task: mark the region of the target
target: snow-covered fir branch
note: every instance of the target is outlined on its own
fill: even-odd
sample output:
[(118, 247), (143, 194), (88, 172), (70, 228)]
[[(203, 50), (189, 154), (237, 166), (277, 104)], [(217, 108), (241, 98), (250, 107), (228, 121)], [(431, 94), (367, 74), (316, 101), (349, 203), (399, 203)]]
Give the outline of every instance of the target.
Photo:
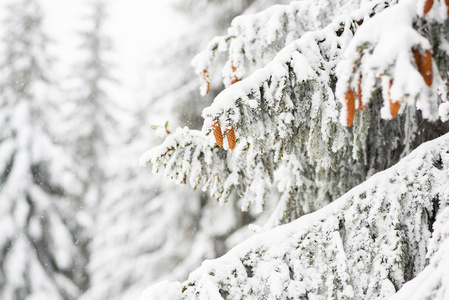
[[(304, 33), (321, 29), (333, 21), (334, 17), (344, 14), (348, 14), (370, 1), (361, 0), (339, 1), (318, 0), (320, 1), (305, 0), (307, 1), (294, 1), (287, 5), (274, 5), (259, 13), (249, 16), (245, 15), (235, 18), (228, 30), (227, 35), (215, 37), (202, 52), (195, 57), (192, 63), (199, 77), (203, 79), (205, 72), (212, 77), (219, 75), (210, 72), (217, 69), (217, 65), (222, 66), (223, 83), (226, 87), (247, 77), (253, 72), (269, 63), (275, 57), (279, 51), (292, 42), (300, 38)], [(392, 1), (376, 1), (379, 10)], [(207, 89), (207, 81), (202, 80), (202, 88), (203, 94)]]
[[(419, 7), (413, 0), (400, 5), (381, 1), (372, 1), (346, 15), (335, 17), (333, 22), (323, 29), (306, 33), (279, 51), (273, 60), (244, 79), (229, 86), (216, 97), (212, 105), (203, 111), (205, 122), (202, 132), (179, 129), (161, 145), (143, 155), (141, 159), (142, 164), (153, 163), (155, 172), (164, 169), (164, 174), (180, 183), (188, 182), (195, 188), (203, 182), (203, 188), (223, 203), (233, 190), (237, 190), (242, 196), (241, 207), (246, 211), (251, 204), (259, 211), (263, 210), (268, 195), (276, 188), (282, 195), (269, 227), (291, 220), (302, 214), (322, 207), (374, 173), (393, 164), (424, 140), (433, 138), (441, 134), (428, 129), (433, 126), (421, 119), (428, 118), (429, 114), (422, 105), (413, 105), (403, 108), (398, 118), (390, 122), (385, 122), (385, 93), (377, 89), (369, 92), (369, 101), (358, 107), (361, 111), (355, 115), (355, 96), (353, 92), (352, 122), (339, 122), (339, 118), (347, 120), (347, 104), (342, 111), (340, 102), (346, 103), (346, 94), (339, 102), (334, 93), (337, 80), (336, 66), (348, 55), (360, 29), (378, 26), (383, 14), (405, 16), (410, 13), (410, 6)], [(241, 17), (234, 22), (257, 26), (260, 16), (273, 16), (276, 9), (283, 13), (288, 6), (278, 6), (260, 14)], [(214, 40), (207, 50), (197, 58), (197, 64), (201, 70), (208, 54), (213, 57)], [(426, 101), (438, 103), (441, 95), (433, 90)], [(407, 31), (422, 30), (419, 23), (408, 23)], [(214, 137), (219, 145), (224, 136), (224, 150), (215, 145)], [(419, 20), (430, 16), (416, 15), (414, 19)], [(202, 72), (203, 80), (210, 75), (206, 72)], [(433, 41), (420, 37), (430, 45)], [(231, 53), (239, 53), (234, 47)], [(245, 37), (247, 30), (240, 34)], [(354, 125), (347, 130), (346, 125)], [(385, 144), (386, 139), (392, 142)], [(290, 24), (288, 19), (283, 21)]]
[[(337, 200), (317, 212), (304, 216), (293, 222), (256, 235), (236, 247), (219, 259), (204, 262), (200, 268), (190, 274), (186, 282), (160, 283), (146, 290), (140, 300), (155, 299), (300, 299), (304, 298), (315, 299), (382, 299), (392, 295), (408, 281), (424, 270), (424, 272), (397, 294), (398, 299), (402, 299), (412, 291), (425, 286), (425, 291), (415, 295), (416, 299), (423, 299), (425, 295), (440, 296), (432, 299), (444, 299), (448, 281), (444, 273), (447, 259), (443, 257), (447, 244), (447, 207), (449, 203), (449, 134), (421, 146), (388, 170), (378, 173)], [(431, 281), (428, 277), (433, 270), (438, 281)], [(424, 269), (428, 258), (430, 258), (429, 270)]]
[[(406, 105), (414, 106), (421, 111), (424, 118), (431, 120), (437, 120), (440, 116), (443, 121), (448, 119), (446, 102), (439, 108), (442, 103), (447, 101), (448, 66), (449, 24), (447, 20), (447, 6), (442, 2), (436, 2), (429, 11), (423, 12), (424, 1), (408, 0), (399, 3), (375, 16), (360, 28), (348, 46), (339, 64), (336, 75), (338, 79), (336, 94), (343, 106), (341, 117), (343, 125), (349, 122), (349, 118), (353, 118), (356, 109), (362, 110), (371, 100), (375, 92), (381, 90), (383, 99), (382, 115), (383, 119), (390, 119), (403, 112)], [(355, 95), (358, 101), (353, 101)]]
[(394, 300), (403, 300), (408, 299), (413, 300), (436, 299), (447, 299), (449, 296), (448, 292), (449, 280), (447, 272), (449, 265), (449, 207), (445, 207), (437, 216), (433, 229), (432, 237), (429, 242), (428, 251), (426, 255), (426, 259), (430, 259), (428, 266), (413, 279), (405, 284), (398, 292), (389, 299)]

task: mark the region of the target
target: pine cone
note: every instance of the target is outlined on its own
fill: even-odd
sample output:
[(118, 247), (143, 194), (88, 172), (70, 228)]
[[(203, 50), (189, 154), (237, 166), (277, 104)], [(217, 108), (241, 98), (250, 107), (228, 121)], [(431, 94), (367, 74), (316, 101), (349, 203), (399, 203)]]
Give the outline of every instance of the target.
[(432, 84), (433, 79), (432, 60), (432, 54), (430, 50), (426, 50), (421, 56), (422, 75), (426, 84), (429, 88)]
[(217, 121), (216, 119), (212, 121), (212, 127), (215, 139), (218, 146), (221, 147), (223, 146), (223, 137), (221, 129), (221, 127), (218, 120)]
[(393, 84), (393, 80), (390, 80), (390, 84), (388, 92), (389, 103), (390, 107), (390, 113), (393, 119), (394, 118), (396, 117), (401, 106), (400, 102), (399, 101), (393, 102), (390, 95), (390, 91)]
[(235, 73), (237, 69), (235, 66), (233, 61), (231, 59), (231, 63), (232, 73), (234, 73), (234, 75), (232, 80), (230, 84), (231, 85), (232, 85), (237, 82), (239, 81), (239, 79), (235, 74)]
[(235, 73), (237, 69), (234, 64), (233, 60), (231, 60), (231, 64), (232, 72)]
[(345, 96), (346, 104), (346, 113), (347, 111), (346, 118), (346, 126), (348, 127), (352, 126), (354, 120), (355, 114), (355, 98), (354, 93), (352, 89), (350, 89), (346, 92)]
[(445, 0), (445, 2), (447, 9), (447, 18), (449, 18), (449, 0)]
[(366, 108), (367, 105), (362, 103), (362, 90), (361, 85), (362, 81), (362, 77), (361, 75), (359, 80), (357, 93), (358, 103), (358, 108), (361, 112), (362, 111)]
[(210, 76), (207, 70), (203, 70), (202, 74), (201, 72), (201, 76), (202, 82), (203, 80), (206, 84), (206, 90), (204, 96), (208, 94), (210, 90)]
[(412, 48), (412, 51), (418, 70), (423, 77), (424, 80), (427, 86), (431, 87), (433, 80), (432, 59), (432, 52), (429, 50), (425, 51), (422, 55), (418, 50)]
[(419, 72), (420, 73), (422, 74), (421, 57), (421, 56), (418, 50), (414, 48), (412, 48), (412, 53), (414, 57), (415, 61), (416, 64)]
[(431, 9), (433, 5), (434, 1), (435, 0), (427, 0), (424, 5), (424, 15), (426, 15)]
[(226, 126), (226, 134), (229, 147), (229, 149), (233, 150), (235, 147), (236, 139), (234, 129), (232, 125), (233, 124), (230, 124)]

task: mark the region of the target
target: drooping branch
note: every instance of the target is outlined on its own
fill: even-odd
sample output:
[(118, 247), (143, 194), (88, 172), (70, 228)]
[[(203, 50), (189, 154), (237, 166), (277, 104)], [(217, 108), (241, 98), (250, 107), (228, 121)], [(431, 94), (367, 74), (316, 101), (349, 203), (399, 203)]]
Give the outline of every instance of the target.
[[(335, 16), (348, 14), (359, 8), (363, 1), (357, 0), (344, 1), (338, 0), (331, 1), (327, 0), (306, 0), (302, 1), (294, 1), (287, 5), (275, 5), (257, 14), (246, 16), (240, 16), (234, 19), (229, 29), (227, 35), (215, 37), (202, 52), (195, 57), (192, 63), (201, 80), (203, 95), (207, 94), (211, 76), (216, 77), (223, 77), (223, 85), (227, 87), (249, 76), (256, 70), (265, 66), (285, 47), (292, 42), (298, 39), (306, 32), (319, 30), (332, 22)], [(376, 9), (381, 10), (383, 5), (396, 2), (392, 0), (375, 2), (380, 4)], [(222, 68), (222, 74), (214, 74), (209, 72)]]
[[(341, 117), (341, 121), (344, 125), (347, 119), (351, 117), (348, 113), (352, 101), (347, 101), (348, 95), (353, 92), (356, 96), (355, 107), (360, 109), (366, 106), (373, 99), (372, 95), (377, 91), (382, 90), (383, 105), (381, 113), (384, 119), (390, 119), (403, 112), (405, 105), (415, 106), (421, 111), (424, 118), (433, 121), (439, 119), (439, 107), (443, 101), (447, 101), (448, 65), (448, 52), (447, 48), (449, 32), (449, 21), (446, 14), (447, 6), (442, 2), (437, 2), (430, 7), (429, 1), (406, 0), (396, 5), (375, 16), (360, 28), (349, 45), (337, 69), (338, 80), (336, 94), (343, 106)], [(440, 108), (440, 116), (443, 121), (448, 117), (444, 110)], [(424, 12), (422, 6), (427, 5)]]
[[(236, 190), (243, 196), (242, 208), (246, 210), (251, 205), (263, 210), (265, 201), (274, 189), (282, 194), (272, 225), (291, 220), (302, 214), (316, 210), (373, 174), (390, 166), (422, 142), (440, 134), (421, 134), (428, 127), (417, 124), (424, 119), (434, 120), (446, 88), (447, 79), (442, 68), (447, 65), (447, 59), (442, 58), (445, 44), (443, 40), (424, 34), (428, 27), (444, 36), (447, 21), (417, 14), (419, 7), (416, 0), (407, 0), (400, 4), (393, 2), (373, 1), (348, 15), (340, 16), (323, 29), (306, 33), (281, 50), (270, 63), (230, 86), (218, 95), (211, 106), (203, 110), (205, 121), (202, 133), (194, 132), (195, 136), (201, 135), (204, 141), (195, 140), (187, 151), (181, 142), (179, 147), (168, 146), (171, 141), (160, 146), (171, 151), (157, 151), (145, 156), (159, 167), (176, 164), (193, 166), (204, 161), (195, 157), (215, 155), (209, 162), (212, 166), (203, 166), (200, 172), (191, 172), (182, 167), (169, 177), (183, 178), (177, 182), (206, 183), (205, 188), (223, 202), (232, 190)], [(212, 135), (212, 123), (217, 141), (226, 150), (234, 148), (232, 152), (226, 153), (214, 146)], [(397, 95), (407, 95), (408, 106), (402, 105)], [(388, 44), (394, 40), (403, 41), (400, 47)], [(224, 130), (230, 126), (234, 129), (232, 137)], [(187, 129), (175, 139), (190, 135)], [(429, 71), (437, 56), (440, 62)], [(381, 30), (386, 36), (372, 33), (376, 30)], [(396, 120), (388, 122), (384, 120), (398, 115)], [(426, 51), (433, 48), (433, 59)], [(443, 115), (445, 106), (441, 105), (439, 111)], [(433, 82), (429, 88), (430, 76)], [(397, 88), (401, 82), (402, 89)]]
[[(170, 299), (188, 299), (214, 296), (218, 299), (274, 298), (287, 299), (322, 297), (341, 299), (366, 299), (385, 298), (395, 293), (402, 285), (424, 269), (427, 255), (436, 257), (431, 262), (441, 260), (441, 254), (437, 252), (447, 235), (447, 191), (449, 179), (449, 134), (418, 148), (392, 168), (377, 174), (333, 203), (322, 209), (288, 224), (257, 235), (242, 243), (220, 258), (204, 262), (202, 266), (190, 274), (188, 281), (156, 285), (146, 291), (141, 299), (146, 300), (157, 294), (162, 295), (170, 291)], [(443, 292), (446, 286), (433, 285), (434, 289)], [(436, 233), (430, 239), (431, 229)], [(430, 268), (435, 268), (434, 262)]]
[[(229, 87), (216, 97), (214, 103), (202, 112), (206, 120), (202, 133), (190, 132), (185, 129), (181, 130), (154, 151), (144, 155), (143, 162), (153, 162), (156, 166), (156, 170), (163, 166), (172, 169), (165, 174), (181, 183), (189, 181), (196, 187), (201, 180), (215, 197), (225, 199), (233, 189), (237, 189), (244, 197), (243, 206), (245, 210), (252, 203), (262, 210), (264, 204), (264, 200), (277, 182), (282, 184), (281, 192), (288, 193), (282, 198), (291, 203), (283, 207), (294, 205), (293, 211), (311, 211), (323, 205), (328, 199), (326, 195), (329, 189), (335, 189), (330, 193), (339, 195), (349, 187), (344, 184), (326, 188), (314, 205), (313, 200), (318, 194), (315, 181), (337, 179), (336, 173), (345, 173), (345, 166), (336, 167), (343, 157), (351, 157), (351, 152), (357, 153), (361, 152), (359, 144), (352, 149), (347, 147), (348, 131), (338, 123), (338, 103), (335, 99), (333, 92), (335, 81), (334, 70), (339, 58), (363, 19), (382, 9), (380, 4), (376, 3), (361, 9), (351, 16), (342, 16), (325, 28), (319, 31), (308, 33), (282, 50), (267, 66), (254, 72), (251, 76)], [(233, 152), (228, 154), (215, 147), (211, 138), (211, 124), (215, 124), (214, 135), (229, 140), (226, 132), (222, 130), (221, 135), (216, 131), (216, 125), (221, 123), (220, 129), (232, 125), (234, 129), (237, 141)], [(201, 166), (201, 172), (192, 172), (185, 168), (178, 168), (174, 165), (185, 165), (194, 166), (198, 163), (206, 163), (201, 157), (211, 157), (211, 153), (215, 154), (209, 162), (212, 166)], [(295, 175), (293, 180), (281, 183), (283, 177), (275, 178), (276, 173), (280, 166), (288, 166), (281, 169)], [(370, 120), (366, 118), (358, 121), (358, 135), (366, 135), (367, 126), (362, 123)], [(293, 213), (286, 218), (294, 218), (297, 213)], [(201, 135), (204, 140), (191, 138)], [(226, 150), (229, 143), (223, 143)], [(221, 145), (221, 139), (216, 141)]]

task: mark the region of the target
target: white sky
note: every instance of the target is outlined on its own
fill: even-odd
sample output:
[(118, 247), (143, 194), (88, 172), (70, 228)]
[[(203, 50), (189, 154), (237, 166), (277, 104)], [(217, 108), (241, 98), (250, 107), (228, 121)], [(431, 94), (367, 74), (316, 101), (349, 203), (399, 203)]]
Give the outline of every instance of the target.
[[(167, 6), (167, 1), (155, 0), (109, 0), (109, 8), (108, 31), (113, 40), (113, 47), (116, 54), (114, 58), (117, 68), (114, 75), (119, 77), (123, 88), (120, 92), (124, 93), (121, 97), (134, 97), (134, 90), (141, 87), (140, 77), (146, 69), (152, 52), (182, 30), (185, 21), (177, 14)], [(76, 1), (68, 0), (44, 0), (45, 5), (49, 12), (48, 19), (54, 35), (58, 35), (57, 39), (61, 42), (61, 48), (76, 49), (77, 38), (68, 38), (67, 32), (73, 32), (80, 28), (80, 19), (89, 13), (87, 4), (89, 0)]]
[[(121, 81), (122, 85), (119, 97), (132, 97), (133, 89), (137, 89), (142, 83), (140, 77), (144, 71), (148, 71), (148, 63), (153, 52), (176, 35), (181, 33), (186, 21), (182, 16), (169, 8), (166, 0), (109, 0), (109, 18), (107, 22), (109, 34), (113, 40), (113, 47), (115, 54), (113, 58), (116, 65), (115, 76)], [(46, 13), (45, 17), (46, 31), (55, 42), (50, 50), (51, 54), (59, 60), (60, 72), (70, 73), (71, 67), (77, 60), (79, 41), (77, 34), (83, 26), (83, 18), (90, 14), (87, 5), (91, 0), (40, 0)], [(4, 17), (4, 5), (15, 0), (0, 0), (0, 19)], [(71, 74), (61, 74), (66, 77)]]

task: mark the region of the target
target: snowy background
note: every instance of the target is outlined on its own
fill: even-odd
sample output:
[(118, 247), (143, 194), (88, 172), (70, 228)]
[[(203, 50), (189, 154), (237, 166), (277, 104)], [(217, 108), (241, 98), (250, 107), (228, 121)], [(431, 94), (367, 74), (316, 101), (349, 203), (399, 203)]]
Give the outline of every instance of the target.
[[(154, 86), (149, 86), (146, 81), (147, 76), (161, 71), (154, 64), (162, 55), (161, 50), (167, 42), (185, 32), (187, 20), (186, 14), (172, 8), (168, 2), (136, 0), (124, 1), (106, 1), (107, 17), (104, 21), (101, 34), (111, 38), (111, 51), (104, 53), (105, 58), (111, 65), (109, 71), (115, 82), (101, 85), (107, 97), (108, 105), (118, 105), (125, 113), (118, 118), (120, 132), (112, 142), (115, 148), (115, 153), (127, 152), (113, 160), (106, 158), (108, 166), (102, 165), (103, 169), (113, 169), (121, 173), (134, 172), (134, 176), (147, 176), (131, 189), (143, 189), (156, 191), (159, 184), (146, 188), (149, 182), (148, 175), (152, 171), (139, 167), (138, 158), (149, 145), (144, 138), (136, 138), (135, 130), (142, 127), (148, 136), (156, 136), (150, 126), (165, 118), (159, 115), (160, 119), (144, 116), (137, 126), (132, 115), (142, 107), (148, 106)], [(45, 0), (38, 2), (42, 9), (43, 24), (41, 29), (50, 39), (45, 51), (53, 60), (49, 69), (52, 87), (58, 89), (58, 103), (69, 102), (68, 98), (72, 97), (73, 78), (77, 76), (79, 65), (86, 57), (85, 50), (80, 47), (83, 41), (82, 32), (91, 30), (93, 10), (91, 5), (99, 1), (82, 0), (76, 1)], [(69, 283), (57, 283), (67, 289), (57, 297), (51, 282), (55, 279), (40, 275), (34, 271), (21, 271), (19, 267), (11, 271), (8, 265), (20, 266), (28, 250), (24, 250), (21, 255), (0, 255), (1, 283), (5, 277), (11, 280), (10, 287), (2, 291), (0, 298), (10, 300), (13, 294), (16, 299), (25, 299), (26, 293), (19, 292), (22, 288), (38, 299), (65, 299), (81, 293)], [(114, 273), (127, 273), (115, 281), (109, 277), (99, 279), (97, 286), (101, 292), (108, 289), (107, 285), (100, 285), (108, 280), (113, 287), (122, 284), (119, 291), (114, 291), (117, 299), (124, 299), (123, 293), (140, 280), (126, 282), (127, 278), (132, 270), (125, 270), (126, 266), (132, 266), (139, 264), (137, 255), (109, 260), (113, 265)], [(82, 201), (75, 206), (79, 217), (74, 216), (74, 210), (68, 213), (74, 218), (78, 218), (85, 228), (80, 235), (91, 241), (101, 225), (94, 220), (100, 213), (98, 203), (90, 205)], [(4, 40), (8, 26), (17, 26), (8, 22), (8, 5), (23, 5), (31, 9), (33, 1), (22, 1), (9, 0), (0, 2), (0, 18), (5, 25), (0, 27), (0, 38)], [(65, 132), (67, 121), (74, 119), (72, 111), (69, 115), (61, 114), (63, 121), (57, 121), (51, 125), (59, 135), (53, 138), (68, 144), (76, 141), (75, 135)], [(89, 267), (86, 262), (86, 253), (73, 258), (82, 269), (75, 276), (87, 277)], [(130, 292), (129, 300), (136, 298), (147, 284), (156, 279), (151, 274), (150, 279), (141, 278), (142, 283)], [(99, 251), (99, 257), (114, 253), (113, 246), (100, 247), (106, 251)], [(123, 220), (112, 220), (113, 226), (124, 227), (130, 216)], [(0, 57), (4, 62), (7, 43), (1, 42), (0, 47)], [(7, 245), (7, 236), (20, 233), (7, 230), (0, 239)], [(33, 280), (28, 279), (28, 272), (33, 276), (46, 278), (33, 285)], [(87, 287), (86, 282), (97, 280), (83, 278), (78, 284), (82, 290)], [(50, 252), (54, 246), (50, 243), (37, 251)], [(94, 123), (92, 119), (77, 121), (81, 132), (83, 123)], [(94, 247), (92, 242), (89, 246), (83, 245), (84, 251), (91, 253)], [(82, 245), (82, 237), (73, 235), (77, 245)], [(86, 166), (82, 165), (72, 173), (83, 173)], [(7, 195), (3, 194), (0, 198), (4, 203), (9, 201)], [(9, 204), (3, 206), (2, 214), (13, 215), (5, 209)], [(66, 154), (73, 157), (77, 155), (69, 149)], [(100, 295), (94, 293), (90, 299), (100, 299)], [(19, 15), (11, 17), (20, 24)], [(149, 195), (142, 202), (146, 202), (154, 196)], [(3, 79), (7, 73), (4, 68), (1, 74)], [(118, 190), (123, 189), (126, 183), (122, 182)], [(118, 191), (116, 196), (126, 200)], [(65, 233), (56, 233), (56, 239)], [(89, 198), (81, 193), (78, 197)], [(139, 143), (143, 146), (132, 146)], [(75, 106), (75, 114), (79, 110)], [(3, 215), (3, 220), (9, 219)], [(154, 243), (150, 237), (149, 243)], [(131, 128), (132, 132), (125, 132)], [(131, 238), (136, 239), (131, 233)], [(68, 184), (77, 185), (73, 182)]]
[[(131, 103), (137, 99), (137, 95), (143, 94), (142, 90), (145, 86), (142, 78), (146, 72), (151, 72), (149, 64), (153, 57), (161, 54), (158, 50), (169, 40), (181, 34), (186, 24), (186, 17), (171, 8), (168, 2), (160, 1), (128, 0), (130, 1), (113, 0), (107, 1), (108, 11), (108, 19), (105, 25), (105, 33), (111, 37), (113, 45), (113, 51), (110, 55), (115, 65), (113, 72), (115, 77), (119, 79), (120, 85), (114, 86), (115, 90), (110, 96), (119, 101)], [(54, 41), (50, 46), (50, 50), (53, 56), (57, 57), (60, 76), (66, 77), (70, 75), (71, 66), (79, 59), (80, 54), (78, 50), (80, 42), (79, 31), (86, 27), (86, 17), (89, 13), (89, 0), (71, 1), (45, 0), (41, 2), (46, 14), (44, 23), (47, 32)], [(1, 6), (6, 5), (9, 1), (4, 1)]]

